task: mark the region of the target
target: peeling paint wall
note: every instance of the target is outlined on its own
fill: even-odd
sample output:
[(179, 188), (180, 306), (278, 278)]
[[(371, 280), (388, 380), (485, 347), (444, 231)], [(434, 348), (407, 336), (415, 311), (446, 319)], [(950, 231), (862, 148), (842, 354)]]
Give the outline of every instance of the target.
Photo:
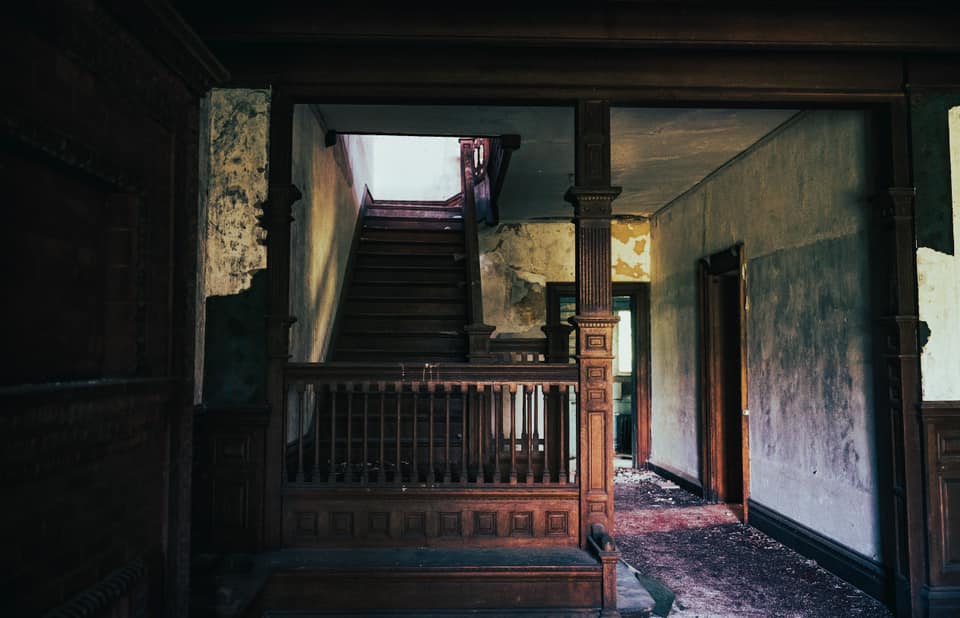
[[(575, 277), (574, 224), (566, 222), (543, 222), (539, 223), (505, 223), (493, 228), (482, 229), (479, 235), (481, 271), (485, 322), (496, 327), (495, 336), (512, 337), (544, 337), (540, 327), (546, 323), (546, 282), (573, 282)], [(612, 226), (611, 267), (614, 281), (649, 281), (650, 257), (650, 227), (647, 221), (615, 221)]]
[(652, 226), (652, 461), (695, 479), (699, 476), (698, 443), (699, 409), (696, 260), (743, 241), (748, 259), (747, 369), (750, 416), (750, 492), (753, 499), (871, 558), (879, 553), (876, 450), (874, 442), (871, 319), (868, 252), (868, 122), (861, 112), (807, 112), (758, 144), (656, 217)]
[(318, 362), (325, 359), (352, 243), (365, 183), (369, 180), (373, 165), (370, 159), (369, 138), (358, 136), (341, 139), (343, 144), (328, 148), (324, 146), (325, 127), (321, 118), (310, 105), (296, 105), (294, 109), (292, 178), (304, 197), (293, 206), (291, 244), (290, 311), (297, 319), (290, 330), (290, 351), (292, 360), (300, 362)]
[(210, 94), (209, 151), (210, 160), (207, 209), (206, 296), (235, 294), (250, 287), (253, 272), (266, 267), (266, 248), (258, 242), (262, 237), (262, 229), (257, 226), (257, 217), (267, 193), (267, 177), (270, 91), (266, 90), (215, 89)]
[(262, 403), (265, 399), (265, 381), (266, 249), (260, 242), (263, 231), (258, 225), (257, 217), (267, 193), (270, 90), (216, 89), (209, 94), (206, 123), (208, 132), (205, 200), (206, 236), (203, 256), (204, 270), (203, 274), (205, 305), (203, 368), (203, 400), (210, 405), (245, 405)]
[[(945, 253), (926, 246), (917, 249), (917, 262), (919, 294), (919, 317), (929, 330), (929, 339), (922, 342), (921, 366), (922, 372), (923, 399), (928, 401), (945, 400), (960, 400), (960, 356), (957, 352), (960, 348), (960, 255)], [(950, 164), (947, 172), (950, 177), (952, 201), (952, 227), (954, 239), (960, 239), (960, 107), (953, 107), (948, 113), (949, 145)]]

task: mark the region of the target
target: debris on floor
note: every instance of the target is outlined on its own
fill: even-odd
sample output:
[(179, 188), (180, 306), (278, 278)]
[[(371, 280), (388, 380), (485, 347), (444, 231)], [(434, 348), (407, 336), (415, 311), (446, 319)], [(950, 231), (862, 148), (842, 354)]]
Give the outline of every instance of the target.
[(624, 560), (638, 570), (640, 574), (667, 588), (676, 595), (670, 617), (686, 618), (699, 617), (724, 618), (759, 617), (822, 618), (891, 617), (890, 611), (881, 603), (752, 527), (742, 525), (725, 506), (709, 504), (652, 472), (621, 468), (616, 471), (615, 482), (616, 517), (615, 535)]

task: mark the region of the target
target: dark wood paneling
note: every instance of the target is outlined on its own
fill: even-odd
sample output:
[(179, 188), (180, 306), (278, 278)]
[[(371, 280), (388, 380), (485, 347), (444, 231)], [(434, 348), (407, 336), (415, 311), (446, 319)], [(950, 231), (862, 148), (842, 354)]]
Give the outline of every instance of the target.
[(925, 441), (927, 527), (929, 554), (929, 586), (924, 595), (931, 615), (955, 615), (955, 611), (960, 608), (960, 401), (945, 402), (924, 402), (921, 406)]
[(569, 547), (578, 545), (578, 492), (576, 488), (535, 490), (514, 488), (445, 490), (404, 487), (380, 488), (374, 492), (357, 489), (334, 490), (289, 488), (284, 491), (283, 546), (288, 547), (395, 547), (399, 546), (458, 547)]
[(196, 464), (193, 505), (194, 523), (194, 545), (197, 552), (233, 552), (256, 551), (262, 543), (263, 525), (263, 483), (265, 431), (268, 417), (265, 409), (231, 409), (205, 409), (196, 417)]

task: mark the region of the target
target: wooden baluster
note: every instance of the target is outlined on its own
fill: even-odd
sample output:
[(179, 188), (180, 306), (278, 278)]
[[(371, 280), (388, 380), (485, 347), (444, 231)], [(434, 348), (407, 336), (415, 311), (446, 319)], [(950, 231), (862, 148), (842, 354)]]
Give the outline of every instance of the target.
[(393, 481), (397, 484), (402, 484), (401, 451), (401, 430), (402, 384), (399, 382), (395, 382), (394, 385), (396, 396), (396, 424), (395, 431), (396, 435), (395, 448), (395, 469)]
[(377, 386), (379, 393), (379, 431), (378, 435), (379, 441), (379, 451), (378, 466), (377, 483), (381, 484), (386, 483), (385, 460), (385, 400), (386, 382), (378, 382)]
[(451, 384), (444, 384), (445, 408), (445, 438), (444, 443), (445, 447), (444, 468), (444, 472), (442, 481), (445, 485), (451, 483), (450, 441), (450, 396)]
[(509, 482), (512, 486), (517, 483), (516, 456), (516, 392), (517, 384), (509, 384), (510, 400), (510, 469)]
[(468, 481), (468, 409), (468, 402), (469, 388), (468, 384), (460, 383), (460, 391), (462, 403), (461, 406), (461, 456), (460, 481), (461, 485), (466, 485)]
[(314, 438), (313, 443), (314, 447), (314, 459), (311, 477), (311, 481), (315, 483), (319, 482), (320, 474), (320, 413), (322, 405), (322, 390), (320, 384), (313, 384), (310, 389), (313, 394), (314, 412), (313, 418), (314, 432)]
[(428, 460), (429, 468), (427, 476), (427, 483), (432, 486), (435, 482), (434, 455), (434, 414), (435, 392), (436, 384), (432, 382), (428, 382), (429, 398), (428, 402), (429, 406), (428, 420), (429, 424), (428, 435), (429, 444), (428, 449)]
[(354, 392), (353, 383), (347, 382), (346, 386), (347, 394), (347, 420), (346, 443), (346, 466), (344, 476), (344, 482), (348, 483), (352, 482), (352, 427), (353, 405)]
[(568, 482), (567, 468), (569, 451), (566, 441), (565, 429), (569, 413), (569, 386), (564, 385), (560, 387), (560, 401), (559, 436), (558, 449), (559, 447), (558, 460), (560, 465), (559, 469), (558, 482), (563, 485)]
[(295, 482), (303, 481), (304, 471), (303, 461), (304, 455), (304, 428), (305, 406), (305, 384), (301, 382), (296, 384), (297, 396), (297, 425), (298, 429), (297, 446), (298, 459), (297, 460), (297, 468), (294, 477)]
[(492, 394), (493, 400), (491, 407), (494, 423), (494, 441), (493, 448), (495, 452), (494, 459), (494, 482), (498, 484), (502, 482), (501, 458), (503, 449), (502, 442), (503, 429), (502, 416), (502, 386), (498, 385), (494, 385)]
[(524, 425), (526, 428), (526, 451), (527, 449), (525, 483), (530, 484), (534, 483), (533, 464), (533, 444), (532, 440), (534, 431), (534, 425), (533, 412), (535, 403), (537, 399), (535, 388), (528, 384), (524, 386)]
[(478, 429), (477, 438), (478, 449), (477, 452), (477, 469), (476, 484), (481, 485), (485, 483), (485, 473), (483, 455), (483, 448), (484, 430), (483, 426), (484, 406), (484, 395), (485, 387), (478, 383), (476, 387), (477, 404), (476, 408), (477, 412), (477, 425)]
[(363, 395), (363, 404), (362, 421), (363, 433), (362, 458), (361, 484), (366, 484), (368, 481), (368, 466), (369, 462), (368, 449), (368, 415), (369, 393), (370, 385), (367, 381), (361, 384)]
[(329, 387), (330, 397), (330, 419), (331, 423), (330, 428), (330, 457), (328, 475), (328, 483), (336, 483), (336, 401), (337, 385), (332, 383)]
[(549, 441), (550, 439), (549, 426), (550, 419), (548, 414), (549, 404), (549, 398), (551, 385), (545, 383), (542, 388), (543, 398), (543, 443), (544, 447), (543, 456), (543, 465), (542, 484), (549, 484), (551, 481), (551, 477), (549, 453)]
[(413, 485), (419, 483), (418, 454), (418, 430), (417, 432), (420, 383), (415, 381), (412, 385), (413, 393), (413, 417), (412, 440), (412, 467), (410, 477), (410, 481)]

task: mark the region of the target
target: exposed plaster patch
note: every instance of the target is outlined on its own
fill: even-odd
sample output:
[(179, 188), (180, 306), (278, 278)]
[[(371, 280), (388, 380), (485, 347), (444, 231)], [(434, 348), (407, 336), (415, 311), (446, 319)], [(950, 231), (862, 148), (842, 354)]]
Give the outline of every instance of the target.
[(205, 255), (205, 296), (235, 295), (250, 287), (253, 273), (266, 267), (266, 249), (260, 242), (263, 230), (258, 227), (257, 217), (261, 212), (267, 189), (270, 90), (216, 89), (210, 93), (209, 144), (209, 181), (207, 191), (207, 231)]
[[(497, 328), (497, 335), (507, 337), (543, 337), (540, 327), (546, 323), (545, 287), (548, 282), (570, 282), (574, 280), (575, 254), (574, 227), (572, 223), (551, 222), (547, 223), (507, 223), (480, 232), (480, 257), (485, 321)], [(612, 274), (613, 281), (649, 281), (649, 223), (645, 221), (624, 223), (614, 221), (611, 228)]]
[[(916, 252), (917, 262), (919, 318), (926, 328), (927, 340), (921, 344), (922, 395), (924, 400), (960, 400), (960, 355), (956, 354), (960, 346), (960, 252), (956, 251), (951, 255), (925, 247), (919, 247)], [(948, 113), (950, 164), (954, 239), (960, 239), (960, 107), (953, 107)]]

